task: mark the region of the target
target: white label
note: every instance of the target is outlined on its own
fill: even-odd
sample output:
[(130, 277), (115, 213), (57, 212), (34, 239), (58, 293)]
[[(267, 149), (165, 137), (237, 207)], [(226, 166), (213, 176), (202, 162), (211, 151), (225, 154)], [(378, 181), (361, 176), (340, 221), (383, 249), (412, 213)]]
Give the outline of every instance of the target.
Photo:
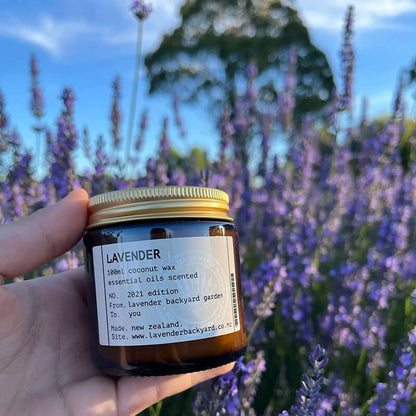
[(233, 237), (214, 236), (162, 239), (111, 244), (93, 247), (93, 253), (99, 332), (100, 345), (119, 346), (163, 344), (215, 337), (239, 331), (240, 327), (233, 242)]

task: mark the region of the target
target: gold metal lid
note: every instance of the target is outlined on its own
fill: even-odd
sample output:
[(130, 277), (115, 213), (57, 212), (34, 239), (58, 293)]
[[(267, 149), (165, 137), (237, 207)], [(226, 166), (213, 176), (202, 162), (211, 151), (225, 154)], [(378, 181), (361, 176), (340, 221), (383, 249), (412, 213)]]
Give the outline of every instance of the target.
[(169, 218), (207, 218), (233, 221), (228, 215), (229, 211), (229, 199), (226, 193), (218, 189), (192, 186), (164, 186), (160, 187), (146, 187), (113, 191), (97, 195), (91, 198), (88, 203), (89, 217), (87, 228), (130, 221)]

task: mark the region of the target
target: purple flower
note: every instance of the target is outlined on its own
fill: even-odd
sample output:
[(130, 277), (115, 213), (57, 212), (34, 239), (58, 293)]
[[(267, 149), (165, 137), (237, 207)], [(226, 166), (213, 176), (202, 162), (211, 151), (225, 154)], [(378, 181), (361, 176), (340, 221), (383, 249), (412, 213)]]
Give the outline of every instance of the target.
[(153, 7), (151, 3), (147, 4), (143, 1), (139, 0), (136, 0), (132, 2), (131, 6), (131, 10), (136, 17), (140, 20), (143, 20), (147, 18), (152, 11)]
[(0, 150), (3, 151), (7, 150), (8, 140), (7, 136), (8, 122), (8, 118), (5, 112), (5, 104), (3, 94), (1, 90), (0, 92)]
[(217, 415), (224, 414), (231, 415), (253, 414), (252, 405), (261, 380), (262, 374), (265, 370), (265, 363), (263, 351), (259, 351), (254, 358), (247, 363), (244, 362), (244, 357), (240, 357), (236, 362), (233, 370), (215, 380), (203, 384), (198, 390), (193, 406), (194, 415)]
[(339, 109), (340, 111), (352, 109), (353, 90), (353, 78), (355, 58), (355, 54), (352, 42), (353, 28), (353, 16), (354, 10), (353, 6), (349, 6), (345, 20), (344, 39), (341, 53), (342, 61), (343, 85), (343, 91), (339, 100)]
[(416, 345), (416, 325), (409, 333), (408, 335), (409, 339), (409, 343), (414, 346)]
[(382, 414), (383, 409), (387, 409), (386, 415), (391, 416), (408, 414), (408, 410), (413, 404), (413, 396), (416, 390), (416, 378), (415, 357), (412, 348), (412, 330), (407, 338), (403, 341), (402, 346), (396, 349), (396, 356), (390, 364), (390, 370), (388, 373), (388, 381), (384, 383), (378, 383), (373, 396), (369, 401), (369, 407), (370, 415), (377, 415)]
[(224, 162), (228, 149), (230, 149), (232, 145), (232, 138), (235, 133), (235, 129), (233, 124), (231, 121), (231, 112), (229, 106), (225, 106), (222, 113), (218, 126), (220, 133), (221, 138), (220, 139), (219, 158), (221, 162)]
[(168, 121), (169, 121), (167, 117), (165, 117), (163, 121), (163, 126), (162, 131), (160, 136), (159, 149), (159, 158), (160, 160), (165, 162), (166, 163), (169, 157), (170, 153), (170, 144), (168, 136)]
[(142, 114), (139, 126), (139, 131), (137, 135), (135, 143), (135, 147), (136, 151), (140, 151), (143, 145), (145, 132), (148, 126), (148, 111), (144, 110)]
[(400, 120), (404, 120), (405, 114), (405, 105), (404, 96), (403, 98), (405, 84), (404, 77), (403, 73), (402, 73), (399, 78), (398, 86), (395, 99), (393, 113), (391, 118), (395, 121)]
[(284, 130), (285, 131), (289, 131), (293, 126), (293, 115), (296, 102), (295, 101), (295, 91), (297, 84), (296, 74), (297, 66), (297, 52), (296, 48), (292, 47), (289, 51), (288, 66), (285, 82), (285, 86), (284, 90), (279, 97), (278, 102), (278, 107), (279, 119)]
[(74, 109), (73, 107), (75, 99), (75, 95), (72, 89), (70, 88), (65, 88), (63, 91), (61, 98), (63, 101), (65, 107), (65, 111), (68, 115), (72, 115)]
[(304, 373), (301, 384), (301, 386), (298, 390), (296, 396), (296, 403), (291, 409), (292, 414), (298, 416), (308, 416), (316, 413), (320, 405), (320, 392), (324, 379), (322, 375), (328, 362), (325, 349), (323, 349), (318, 343), (315, 347), (309, 357), (309, 363), (311, 367), (311, 371), (308, 373)]
[(173, 100), (173, 106), (175, 118), (175, 122), (179, 130), (181, 137), (185, 137), (186, 136), (186, 132), (184, 127), (184, 123), (182, 118), (180, 114), (180, 102), (179, 95), (175, 93)]
[(42, 91), (39, 86), (39, 70), (38, 63), (36, 57), (32, 53), (30, 65), (31, 81), (31, 100), (30, 104), (32, 113), (37, 119), (41, 119), (43, 115), (44, 109), (44, 103)]
[[(321, 390), (324, 380), (323, 373), (325, 368), (328, 363), (328, 360), (325, 349), (318, 344), (315, 347), (309, 357), (309, 363), (311, 367), (308, 371), (303, 374), (300, 388), (296, 391), (296, 403), (291, 409), (291, 416), (307, 416), (316, 415), (320, 407)], [(287, 411), (283, 411), (280, 415), (290, 416)]]
[(65, 88), (61, 97), (64, 106), (57, 121), (57, 129), (56, 138), (48, 129), (46, 133), (48, 158), (50, 165), (50, 178), (47, 179), (54, 184), (58, 196), (62, 197), (75, 188), (80, 186), (75, 174), (75, 168), (73, 158), (73, 153), (77, 146), (77, 132), (74, 124), (73, 117), (75, 95), (71, 88)]
[(113, 91), (113, 99), (111, 111), (111, 132), (113, 140), (113, 146), (116, 150), (118, 148), (121, 141), (120, 132), (122, 116), (120, 108), (121, 90), (121, 83), (120, 78), (118, 75), (114, 80), (112, 85)]
[(89, 132), (87, 127), (84, 127), (83, 132), (82, 139), (83, 148), (86, 158), (90, 158), (91, 154), (91, 146)]

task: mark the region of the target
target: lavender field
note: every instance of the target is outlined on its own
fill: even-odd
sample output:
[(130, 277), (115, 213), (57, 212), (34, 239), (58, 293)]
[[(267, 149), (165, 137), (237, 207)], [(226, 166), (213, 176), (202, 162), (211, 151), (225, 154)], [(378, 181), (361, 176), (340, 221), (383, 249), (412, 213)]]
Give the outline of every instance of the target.
[[(202, 150), (179, 156), (169, 138), (168, 120), (163, 124), (159, 138), (147, 136), (147, 113), (143, 114), (134, 139), (128, 145), (122, 133), (120, 106), (120, 79), (116, 78), (112, 87), (111, 137), (90, 138), (87, 130), (75, 126), (76, 93), (69, 88), (63, 89), (56, 126), (46, 126), (43, 122), (43, 97), (36, 57), (31, 59), (31, 109), (36, 122), (33, 132), (40, 146), (32, 152), (26, 151), (7, 109), (7, 98), (0, 92), (1, 186), (0, 190), (1, 222), (9, 222), (59, 200), (74, 188), (83, 187), (92, 195), (111, 190), (129, 187), (167, 185), (202, 185), (222, 189), (230, 195), (231, 213), (239, 230), (242, 280), (249, 345), (246, 355), (239, 360), (233, 372), (182, 394), (148, 410), (148, 414), (222, 415), (416, 415), (416, 134), (416, 125), (406, 113), (403, 96), (404, 81), (399, 84), (391, 117), (371, 122), (363, 109), (358, 123), (352, 123), (353, 53), (351, 11), (346, 23), (342, 59), (344, 83), (333, 96), (321, 119), (304, 116), (299, 123), (294, 118), (295, 58), (287, 72), (285, 87), (275, 104), (266, 108), (259, 103), (254, 63), (247, 68), (245, 93), (233, 103), (225, 106), (218, 124), (218, 158), (208, 161)], [(79, 266), (83, 262), (81, 245), (69, 253), (22, 278), (26, 279)], [(144, 140), (159, 140), (158, 154), (144, 161), (140, 156)], [(80, 149), (95, 168), (90, 172), (82, 172), (74, 163), (74, 152)], [(287, 151), (283, 157), (273, 153), (275, 140), (285, 140)], [(179, 111), (173, 123), (183, 129)], [(46, 166), (44, 176), (36, 173), (39, 164)], [(136, 175), (138, 160), (141, 164), (140, 174)]]

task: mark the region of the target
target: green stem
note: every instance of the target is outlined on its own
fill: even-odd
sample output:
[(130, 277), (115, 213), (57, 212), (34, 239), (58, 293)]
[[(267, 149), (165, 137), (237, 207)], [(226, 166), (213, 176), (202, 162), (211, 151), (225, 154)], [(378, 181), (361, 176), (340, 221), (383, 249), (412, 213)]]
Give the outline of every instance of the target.
[(160, 414), (163, 403), (163, 401), (161, 400), (158, 402), (157, 402), (155, 406), (151, 406), (149, 409), (149, 412), (151, 416), (159, 416)]
[(43, 162), (41, 152), (41, 144), (42, 141), (41, 130), (37, 131), (37, 140), (36, 147), (37, 147), (36, 151), (36, 155), (38, 162), (38, 175), (40, 179), (41, 177), (42, 166)]
[(140, 71), (141, 57), (142, 46), (143, 30), (143, 24), (142, 20), (139, 20), (138, 33), (137, 43), (136, 62), (134, 76), (134, 82), (131, 101), (129, 118), (127, 139), (126, 146), (126, 175), (130, 156), (130, 152), (132, 136), (135, 116), (137, 93), (138, 88)]
[(258, 327), (259, 327), (261, 320), (260, 318), (257, 318), (249, 332), (249, 333), (247, 337), (247, 350), (249, 346), (253, 336)]

